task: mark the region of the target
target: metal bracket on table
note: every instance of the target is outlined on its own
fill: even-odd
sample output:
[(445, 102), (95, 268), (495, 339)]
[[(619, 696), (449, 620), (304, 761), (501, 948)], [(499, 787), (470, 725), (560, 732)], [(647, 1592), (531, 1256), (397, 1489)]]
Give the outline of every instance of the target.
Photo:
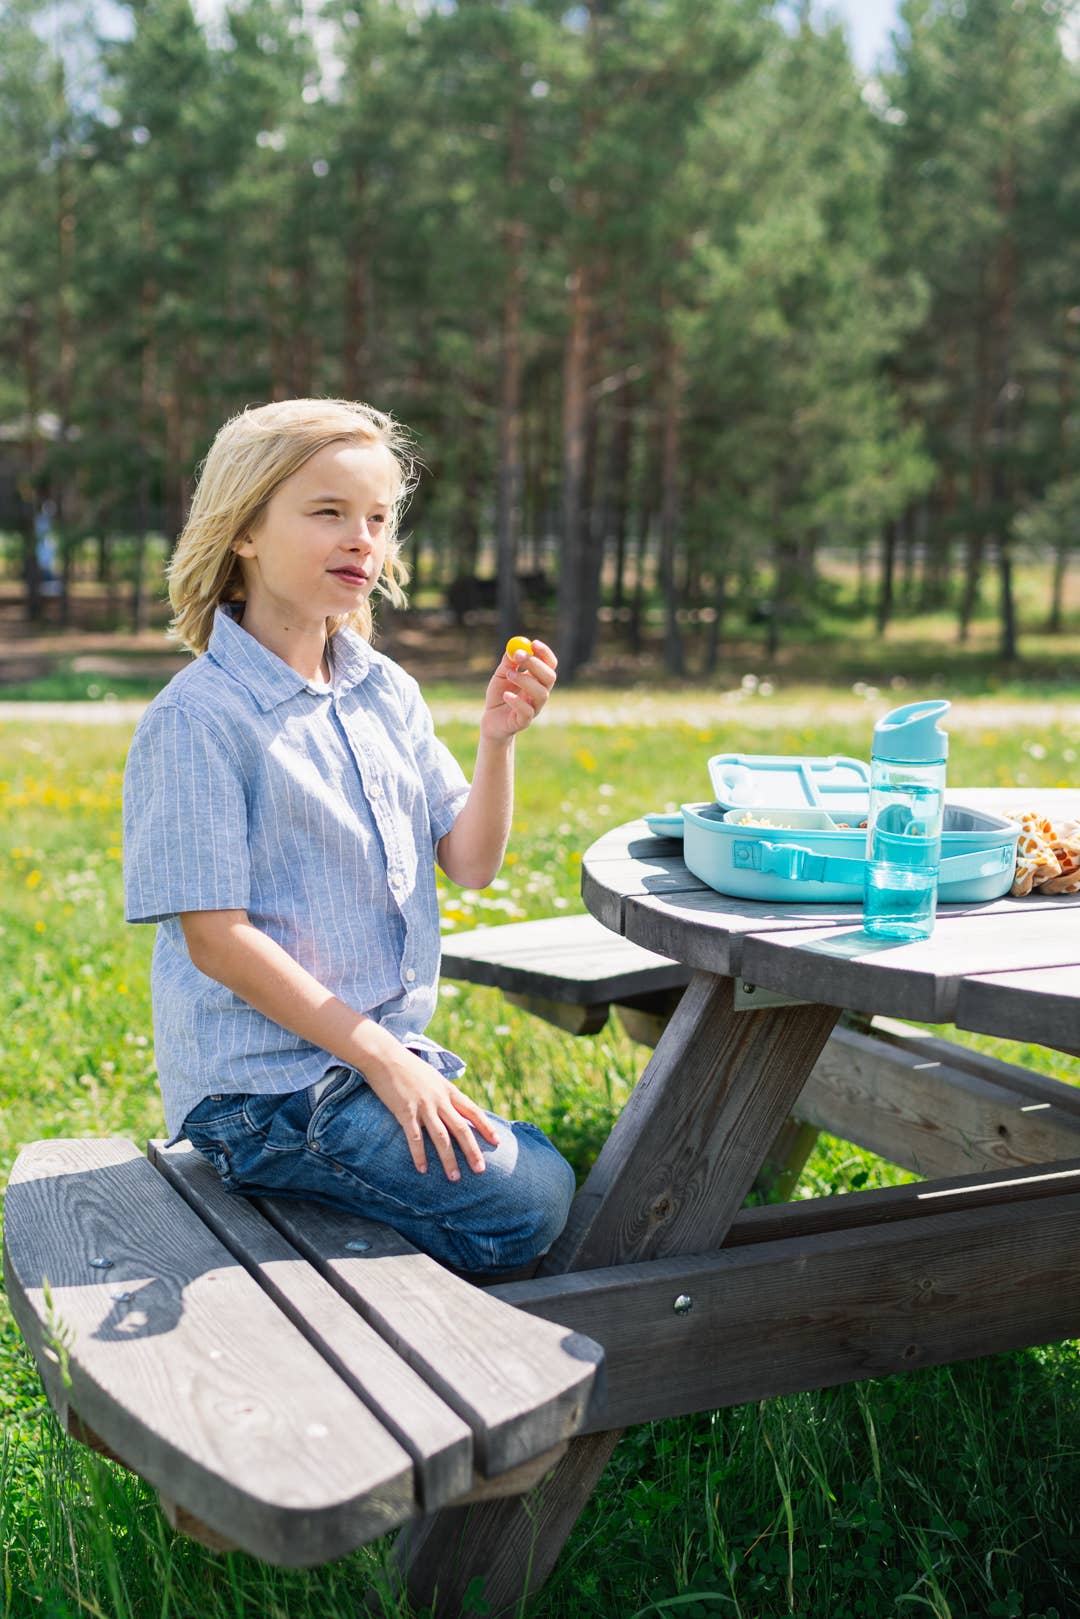
[(737, 977), (734, 982), (734, 1010), (757, 1010), (773, 1007), (807, 1005), (812, 1003), (804, 999), (788, 996), (754, 984)]

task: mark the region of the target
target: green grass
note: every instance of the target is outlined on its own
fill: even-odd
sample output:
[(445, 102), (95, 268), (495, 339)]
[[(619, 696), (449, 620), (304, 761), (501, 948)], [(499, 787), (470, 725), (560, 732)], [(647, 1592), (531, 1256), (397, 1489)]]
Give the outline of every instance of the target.
[[(624, 1438), (533, 1612), (541, 1619), (729, 1615), (750, 1619), (882, 1619), (924, 1613), (955, 1619), (1065, 1619), (1080, 1612), (1080, 1359), (1072, 1343), (640, 1427)], [(130, 728), (13, 725), (0, 741), (0, 1182), (22, 1143), (47, 1135), (126, 1134), (139, 1143), (163, 1130), (151, 1034), (149, 963), (154, 930), (122, 923), (119, 790)], [(122, 1619), (352, 1619), (387, 1552), (383, 1542), (318, 1571), (279, 1571), (241, 1554), (217, 1555), (170, 1531), (145, 1485), (60, 1434), (3, 1299), (0, 1303), (0, 1616)], [(463, 928), (579, 909), (580, 853), (603, 830), (646, 809), (708, 795), (704, 761), (712, 751), (761, 751), (759, 709), (702, 725), (539, 727), (520, 743), (516, 827), (509, 860), (495, 886), (478, 895), (443, 884), (444, 923)], [(574, 1040), (512, 1008), (496, 992), (445, 983), (431, 1032), (465, 1057), (476, 1096), (546, 1127), (584, 1176), (646, 1056), (614, 1025), (591, 1040)], [(1080, 722), (1045, 735), (1033, 703), (1030, 725), (1012, 734), (989, 722), (953, 734), (952, 781), (1054, 785), (1076, 775), (1062, 755), (1080, 752)], [(798, 1190), (808, 1196), (908, 1179), (901, 1171), (844, 1143), (822, 1137)], [(868, 705), (853, 699), (849, 723), (767, 732), (769, 751), (867, 752)], [(1045, 1050), (967, 1035), (972, 1044), (1071, 1081), (1080, 1078), (1077, 1062)], [(455, 724), (443, 734), (468, 768), (474, 728)]]

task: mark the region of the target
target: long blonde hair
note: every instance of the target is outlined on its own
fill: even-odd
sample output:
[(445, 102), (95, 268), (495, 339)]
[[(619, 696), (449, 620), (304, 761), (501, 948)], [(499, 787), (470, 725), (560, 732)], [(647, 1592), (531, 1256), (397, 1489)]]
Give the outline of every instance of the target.
[[(339, 441), (386, 447), (398, 471), (398, 484), (386, 519), (387, 548), (383, 571), (375, 589), (397, 605), (404, 605), (408, 571), (398, 552), (399, 521), (419, 480), (419, 463), (407, 431), (390, 416), (366, 404), (345, 400), (300, 398), (280, 401), (239, 412), (221, 427), (202, 465), (187, 519), (167, 569), (169, 596), (174, 612), (168, 631), (196, 654), (206, 651), (217, 606), (225, 600), (244, 600), (243, 576), (233, 545), (256, 522), (279, 486), (325, 445)], [(368, 598), (352, 612), (327, 619), (329, 636), (348, 625), (370, 641), (373, 617)]]

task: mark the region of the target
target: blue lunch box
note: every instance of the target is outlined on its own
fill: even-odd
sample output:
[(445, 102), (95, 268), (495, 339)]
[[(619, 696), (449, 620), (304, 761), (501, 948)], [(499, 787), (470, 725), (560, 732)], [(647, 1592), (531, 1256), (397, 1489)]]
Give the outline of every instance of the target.
[[(869, 765), (846, 757), (808, 758), (786, 756), (718, 755), (709, 760), (709, 773), (716, 797), (712, 803), (684, 804), (677, 815), (649, 815), (644, 818), (654, 835), (683, 838), (685, 865), (696, 876), (720, 893), (764, 902), (818, 902), (863, 903), (866, 843), (865, 823), (869, 805)], [(1012, 820), (949, 803), (944, 810), (938, 897), (941, 903), (986, 902), (1007, 893), (1013, 881), (1019, 828)]]

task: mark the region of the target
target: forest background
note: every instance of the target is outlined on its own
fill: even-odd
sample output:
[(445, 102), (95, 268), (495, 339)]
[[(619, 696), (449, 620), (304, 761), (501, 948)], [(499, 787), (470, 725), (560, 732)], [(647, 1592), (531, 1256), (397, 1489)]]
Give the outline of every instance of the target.
[[(521, 628), (520, 590), (548, 580), (564, 680), (594, 659), (603, 625), (639, 645), (646, 598), (659, 606), (667, 671), (683, 674), (692, 622), (695, 673), (713, 672), (734, 626), (756, 619), (770, 655), (829, 595), (823, 553), (849, 557), (856, 600), (885, 628), (899, 607), (952, 612), (962, 641), (985, 593), (993, 594), (1003, 663), (1020, 656), (1015, 564), (1032, 554), (1049, 561), (1042, 627), (1062, 632), (1068, 562), (1080, 535), (1080, 84), (1074, 8), (1058, 0), (904, 0), (888, 72), (859, 74), (842, 27), (796, 7), (731, 0), (445, 0), (247, 0), (200, 24), (187, 0), (137, 0), (125, 39), (105, 39), (92, 0), (8, 0), (0, 10), (0, 525), (29, 619), (65, 618), (80, 574), (123, 589), (129, 630), (144, 627), (204, 454), (220, 422), (244, 405), (301, 393), (366, 398), (414, 429), (427, 470), (405, 523), (416, 592), (495, 574), (500, 631)], [(44, 510), (57, 540), (58, 605), (48, 606), (34, 540)]]

